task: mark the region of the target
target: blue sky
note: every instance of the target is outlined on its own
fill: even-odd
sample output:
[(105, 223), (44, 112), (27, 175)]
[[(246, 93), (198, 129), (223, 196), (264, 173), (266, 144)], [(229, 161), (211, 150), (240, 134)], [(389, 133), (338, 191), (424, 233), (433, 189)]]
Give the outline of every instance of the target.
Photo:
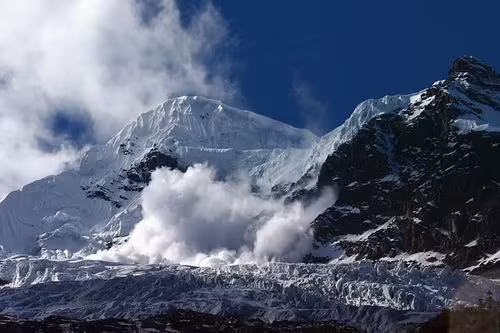
[[(342, 1), (256, 0), (248, 1), (212, 0), (213, 4), (228, 24), (227, 47), (218, 47), (216, 56), (226, 57), (231, 66), (230, 77), (238, 83), (239, 98), (226, 101), (236, 106), (243, 107), (297, 127), (305, 127), (319, 134), (324, 134), (342, 123), (359, 103), (366, 99), (381, 97), (388, 94), (404, 94), (424, 89), (439, 79), (445, 78), (453, 60), (462, 55), (470, 55), (480, 58), (496, 68), (500, 68), (500, 46), (496, 43), (500, 10), (500, 1), (483, 1), (479, 5), (464, 1)], [(81, 123), (82, 118), (62, 113), (55, 118), (54, 130), (79, 145), (90, 142), (88, 122)], [(178, 1), (182, 16), (186, 22), (209, 2), (201, 0)], [(158, 0), (141, 0), (145, 5), (145, 19), (158, 9)]]
[[(436, 80), (445, 78), (453, 60), (462, 55), (470, 55), (480, 58), (500, 70), (500, 46), (498, 40), (500, 9), (500, 1), (338, 1), (318, 0), (314, 1), (284, 0), (279, 1), (259, 0), (246, 1), (214, 0), (214, 4), (228, 22), (230, 34), (238, 41), (232, 49), (232, 60), (235, 64), (233, 74), (238, 81), (244, 98), (239, 104), (276, 119), (299, 127), (306, 126), (320, 132), (333, 129), (347, 118), (358, 103), (369, 98), (376, 98), (388, 94), (410, 93), (428, 87)], [(201, 2), (197, 1), (181, 2), (181, 9), (188, 15)]]

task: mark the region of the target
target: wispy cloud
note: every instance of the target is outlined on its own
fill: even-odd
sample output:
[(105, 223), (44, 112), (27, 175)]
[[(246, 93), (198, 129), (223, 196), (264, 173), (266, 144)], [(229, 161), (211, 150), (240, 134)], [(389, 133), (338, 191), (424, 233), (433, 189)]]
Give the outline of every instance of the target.
[[(135, 0), (16, 0), (0, 2), (0, 106), (0, 195), (38, 178), (61, 171), (65, 164), (79, 153), (47, 128), (47, 120), (62, 110), (70, 117), (73, 109), (85, 113), (90, 117), (96, 136), (101, 140), (109, 136), (138, 115), (168, 97), (183, 94), (198, 94), (229, 100), (236, 92), (234, 84), (228, 80), (229, 66), (217, 50), (226, 43), (228, 32), (224, 20), (213, 6), (207, 5), (186, 25), (181, 22), (180, 12), (174, 0), (158, 0), (156, 13), (145, 22), (141, 3)], [(40, 139), (60, 148), (47, 152), (40, 147)]]
[(299, 107), (299, 111), (306, 128), (318, 135), (325, 134), (328, 128), (327, 119), (328, 121), (328, 107), (318, 99), (316, 98), (310, 85), (308, 84), (297, 75), (294, 76), (292, 83), (292, 88), (296, 102)]

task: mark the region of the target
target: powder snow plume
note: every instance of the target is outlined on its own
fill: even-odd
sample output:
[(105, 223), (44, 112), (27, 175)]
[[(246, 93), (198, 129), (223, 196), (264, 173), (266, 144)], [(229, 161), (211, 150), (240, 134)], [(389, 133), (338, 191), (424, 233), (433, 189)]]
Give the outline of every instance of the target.
[(198, 164), (190, 168), (184, 173), (176, 170), (160, 169), (152, 173), (152, 181), (142, 194), (143, 218), (135, 227), (126, 243), (90, 256), (89, 259), (148, 264), (157, 263), (176, 263), (200, 266), (210, 266), (220, 264), (230, 264), (253, 263), (272, 261), (298, 262), (311, 250), (313, 238), (310, 222), (318, 215), (335, 202), (335, 196), (332, 190), (327, 190), (314, 202), (306, 206), (298, 202), (284, 204), (282, 200), (264, 199), (253, 195), (247, 181), (217, 181), (215, 175), (215, 171), (206, 165)]

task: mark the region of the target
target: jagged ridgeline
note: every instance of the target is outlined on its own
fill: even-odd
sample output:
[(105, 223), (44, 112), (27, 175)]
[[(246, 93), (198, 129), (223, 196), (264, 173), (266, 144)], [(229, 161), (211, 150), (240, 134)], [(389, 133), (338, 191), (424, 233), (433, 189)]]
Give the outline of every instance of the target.
[(314, 221), (315, 235), (319, 242), (329, 244), (334, 243), (347, 257), (375, 259), (412, 259), (425, 264), (446, 264), (456, 268), (478, 271), (493, 266), (500, 257), (500, 197), (500, 90), (500, 76), (490, 67), (474, 58), (464, 57), (454, 63), (446, 80), (438, 82), (414, 97), (404, 109), (374, 116), (350, 141), (340, 146), (326, 160), (319, 175), (318, 187), (337, 183), (341, 191), (337, 203)]
[(308, 258), (317, 261), (364, 259), (413, 260), (425, 265), (444, 265), (476, 271), (492, 266), (500, 256), (498, 217), (500, 142), (500, 79), (494, 69), (474, 58), (463, 57), (454, 62), (447, 78), (418, 93), (386, 97), (361, 103), (344, 124), (320, 138), (305, 130), (297, 129), (262, 116), (201, 97), (185, 97), (169, 100), (154, 110), (144, 113), (107, 142), (93, 147), (82, 157), (78, 166), (59, 175), (47, 177), (10, 194), (0, 204), (0, 243), (6, 253), (27, 253), (51, 258), (71, 256), (82, 257), (126, 237), (141, 218), (140, 196), (155, 169), (163, 167), (184, 171), (195, 163), (206, 163), (215, 168), (220, 179), (243, 174), (247, 175), (255, 193), (266, 196), (287, 197), (291, 200), (310, 198), (312, 193), (326, 186), (334, 186), (339, 192), (338, 202), (313, 222), (318, 248)]
[[(493, 68), (472, 57), (461, 57), (453, 63), (448, 77), (417, 93), (370, 99), (359, 104), (346, 122), (323, 137), (211, 99), (195, 96), (174, 98), (141, 115), (109, 140), (91, 147), (70, 170), (35, 181), (8, 195), (0, 204), (0, 314), (17, 318), (0, 317), (0, 328), (37, 329), (72, 326), (75, 330), (96, 328), (133, 329), (139, 325), (161, 329), (172, 324), (195, 328), (198, 320), (206, 322), (205, 328), (233, 327), (247, 331), (256, 328), (271, 331), (300, 328), (352, 332), (357, 330), (374, 332), (433, 331), (455, 318), (456, 327), (473, 327), (483, 315), (486, 323), (496, 322), (500, 289), (495, 281), (485, 277), (498, 277), (500, 252), (500, 77)], [(198, 203), (214, 196), (214, 192), (225, 194), (226, 202), (254, 202), (244, 214), (224, 207), (220, 200), (201, 211), (202, 218), (218, 208), (222, 216), (238, 217), (234, 234), (212, 225), (192, 235), (187, 228), (170, 228)], [(301, 245), (297, 263), (253, 262), (237, 251), (255, 246), (257, 235), (271, 218), (275, 223), (267, 231), (266, 251), (292, 243)], [(198, 240), (201, 250), (188, 255), (204, 258), (219, 254), (207, 267), (180, 265), (162, 252), (189, 248), (185, 240)], [(321, 214), (308, 214), (325, 188), (335, 188), (337, 199), (321, 204)], [(189, 178), (197, 180), (189, 193), (173, 186)], [(236, 249), (219, 246), (219, 240), (230, 245), (241, 230)], [(300, 326), (299, 321), (330, 322), (324, 326)], [(113, 262), (104, 261), (96, 253), (114, 253)], [(282, 217), (296, 210), (298, 224)], [(164, 204), (171, 194), (180, 207)], [(19, 321), (50, 316), (56, 316), (43, 321)], [(124, 320), (94, 321), (100, 318), (120, 318)], [(212, 189), (211, 193), (196, 190), (204, 187)], [(147, 231), (134, 238), (136, 229)], [(283, 234), (294, 236), (281, 243)], [(169, 213), (155, 215), (149, 209)], [(171, 216), (171, 224), (160, 221)], [(168, 248), (162, 247), (164, 239), (168, 239)]]

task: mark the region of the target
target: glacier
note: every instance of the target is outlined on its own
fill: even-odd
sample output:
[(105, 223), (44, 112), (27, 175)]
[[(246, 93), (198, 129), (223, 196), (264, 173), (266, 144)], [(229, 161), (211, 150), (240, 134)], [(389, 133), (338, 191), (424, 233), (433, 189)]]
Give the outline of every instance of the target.
[(420, 268), (408, 263), (397, 263), (364, 261), (350, 264), (333, 265), (270, 263), (258, 265), (223, 265), (216, 267), (199, 267), (175, 265), (131, 265), (81, 260), (52, 261), (18, 255), (0, 262), (0, 278), (12, 281), (10, 286), (0, 288), (0, 309), (3, 314), (39, 319), (54, 315), (85, 319), (96, 319), (112, 317), (134, 319), (164, 313), (170, 309), (177, 308), (222, 315), (237, 315), (247, 318), (260, 318), (270, 322), (281, 320), (338, 320), (369, 332), (399, 332), (409, 323), (419, 322), (430, 318), (443, 308), (477, 302), (477, 295), (484, 295), (491, 290), (495, 296), (500, 296), (500, 289), (493, 281), (444, 268)]

